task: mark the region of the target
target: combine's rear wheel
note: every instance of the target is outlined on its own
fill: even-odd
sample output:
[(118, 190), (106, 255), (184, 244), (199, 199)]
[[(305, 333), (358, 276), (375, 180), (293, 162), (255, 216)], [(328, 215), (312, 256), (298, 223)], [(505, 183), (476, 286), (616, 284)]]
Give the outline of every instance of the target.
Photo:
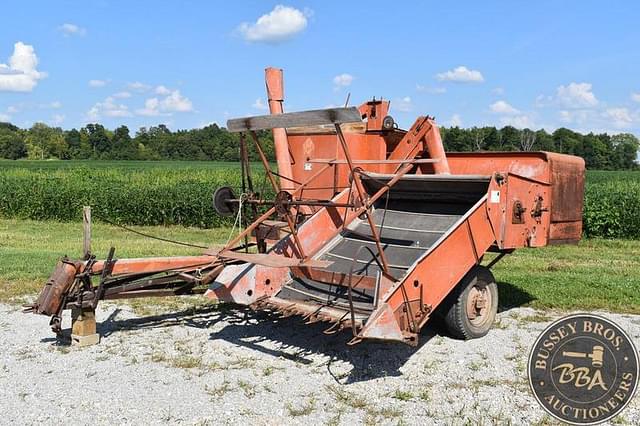
[(469, 339), (481, 337), (487, 334), (494, 322), (498, 305), (498, 292), (494, 277), (488, 268), (480, 266), (474, 266), (461, 281), (450, 295), (447, 301), (448, 305), (445, 311), (444, 321), (450, 334), (457, 338), (468, 340)]

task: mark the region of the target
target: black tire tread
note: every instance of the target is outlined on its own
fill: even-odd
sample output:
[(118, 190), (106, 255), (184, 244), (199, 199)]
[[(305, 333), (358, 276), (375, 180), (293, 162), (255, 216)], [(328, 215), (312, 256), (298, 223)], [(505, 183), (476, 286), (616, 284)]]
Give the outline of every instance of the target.
[[(465, 276), (445, 300), (446, 306), (445, 314), (443, 318), (447, 330), (452, 337), (460, 339), (467, 340), (484, 336), (489, 331), (487, 330), (480, 333), (475, 333), (469, 328), (465, 322), (466, 316), (466, 305), (464, 299), (465, 290), (474, 284), (478, 280), (485, 282), (487, 286), (496, 286), (495, 280), (490, 270), (481, 266), (474, 266)], [(496, 296), (493, 301), (497, 308), (498, 301)]]

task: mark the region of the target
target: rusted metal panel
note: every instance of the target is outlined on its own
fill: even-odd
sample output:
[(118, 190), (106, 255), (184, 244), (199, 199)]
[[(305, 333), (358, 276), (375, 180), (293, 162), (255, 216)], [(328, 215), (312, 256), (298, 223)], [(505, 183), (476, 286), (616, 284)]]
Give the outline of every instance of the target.
[[(529, 224), (526, 233), (534, 235), (533, 239), (515, 239), (515, 234), (518, 224), (506, 224), (507, 217), (498, 217), (493, 211), (494, 223), (499, 222), (500, 229), (495, 232), (503, 237), (498, 239), (498, 243), (504, 242), (504, 233), (509, 231), (513, 238), (505, 247), (517, 248), (524, 245), (541, 246), (551, 243), (555, 244), (579, 241), (581, 237), (585, 171), (583, 159), (574, 156), (545, 152), (488, 152), (486, 153), (449, 153), (448, 157), (453, 173), (459, 174), (478, 173), (501, 173), (517, 176), (535, 181), (530, 188), (523, 190), (520, 184), (509, 185), (510, 194), (508, 198), (511, 203), (520, 197), (529, 198), (534, 192), (542, 198), (538, 207), (542, 209), (539, 224)], [(536, 208), (536, 201), (529, 200), (525, 207), (530, 212), (525, 214), (526, 223)], [(501, 205), (505, 211), (512, 208), (505, 201)], [(515, 194), (524, 190), (524, 196)]]
[(574, 243), (580, 240), (582, 233), (582, 217), (584, 197), (585, 165), (583, 158), (559, 154), (549, 154), (552, 178), (551, 199), (551, 222), (552, 226), (549, 237), (552, 244), (567, 243)]
[[(548, 237), (550, 220), (549, 204), (550, 206), (549, 185), (526, 179), (514, 174), (507, 174), (505, 187), (506, 191), (506, 207), (508, 211), (505, 217), (506, 221), (503, 225), (505, 229), (502, 248), (537, 247), (546, 246)], [(521, 204), (521, 208), (525, 210), (521, 213), (522, 221), (517, 223), (507, 220), (514, 215), (512, 210), (517, 201)]]
[[(117, 259), (113, 266), (112, 275), (148, 273), (199, 267), (212, 264), (218, 261), (217, 257), (210, 255), (204, 255), (202, 256), (184, 256), (168, 257), (146, 258)], [(98, 261), (93, 265), (92, 272), (97, 274), (104, 269), (105, 261)], [(88, 264), (84, 261), (84, 265)]]
[(515, 174), (531, 179), (543, 182), (550, 182), (550, 176), (548, 162), (548, 153), (544, 152), (466, 152), (462, 153), (446, 153), (452, 174), (469, 174), (492, 175), (497, 172), (507, 172)]
[(582, 233), (582, 221), (560, 222), (552, 222), (550, 225), (549, 237), (548, 244), (552, 245), (567, 244), (576, 244), (580, 241)]
[(33, 306), (30, 308), (36, 313), (46, 315), (57, 315), (62, 306), (64, 296), (74, 282), (76, 275), (81, 267), (80, 262), (73, 262), (65, 260), (61, 260), (56, 265), (49, 279), (46, 283)]

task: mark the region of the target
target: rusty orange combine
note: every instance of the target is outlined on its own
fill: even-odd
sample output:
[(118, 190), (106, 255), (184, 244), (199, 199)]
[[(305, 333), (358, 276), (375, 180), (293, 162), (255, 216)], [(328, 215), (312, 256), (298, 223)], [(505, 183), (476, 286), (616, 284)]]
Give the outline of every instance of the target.
[[(132, 259), (115, 259), (113, 249), (105, 261), (61, 259), (31, 310), (51, 316), (53, 329), (59, 332), (61, 311), (72, 308), (74, 320), (90, 317), (99, 300), (202, 293), (211, 298), (303, 317), (306, 322), (329, 321), (327, 334), (350, 328), (354, 344), (364, 339), (394, 340), (416, 345), (421, 328), (435, 315), (441, 315), (452, 334), (461, 338), (481, 337), (489, 331), (498, 307), (498, 292), (490, 267), (504, 255), (519, 247), (539, 247), (551, 244), (576, 243), (581, 238), (584, 173), (584, 161), (578, 157), (542, 152), (445, 153), (436, 121), (428, 116), (419, 117), (408, 131), (398, 129), (388, 111), (390, 102), (376, 99), (356, 107), (283, 113), (283, 71), (271, 68), (265, 72), (271, 115), (228, 120), (228, 130), (240, 133), (243, 180), (242, 194), (236, 196), (231, 188), (219, 188), (214, 195), (214, 207), (221, 214), (256, 219), (222, 249), (207, 251), (200, 256)], [(246, 144), (254, 144), (276, 196), (268, 201), (254, 191)], [(273, 172), (255, 131), (273, 128), (278, 169)], [(498, 253), (490, 263), (482, 262), (487, 252)]]

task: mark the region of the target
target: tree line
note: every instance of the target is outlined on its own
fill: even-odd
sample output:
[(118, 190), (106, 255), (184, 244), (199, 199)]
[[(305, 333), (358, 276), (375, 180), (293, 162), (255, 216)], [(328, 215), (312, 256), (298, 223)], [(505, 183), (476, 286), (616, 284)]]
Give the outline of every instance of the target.
[(511, 126), (506, 126), (500, 129), (493, 127), (475, 127), (468, 129), (456, 127), (441, 129), (446, 151), (549, 151), (580, 156), (585, 160), (586, 167), (590, 169), (609, 170), (621, 170), (638, 169), (637, 157), (640, 146), (640, 141), (633, 134), (625, 133), (610, 135), (606, 133), (594, 134), (595, 133), (582, 134), (566, 128), (560, 128), (549, 134), (544, 130), (517, 129)]
[[(127, 160), (194, 160), (237, 161), (239, 156), (239, 136), (215, 124), (197, 129), (172, 131), (165, 125), (142, 127), (132, 136), (126, 125), (110, 130), (99, 124), (89, 124), (79, 129), (65, 130), (38, 122), (28, 129), (21, 129), (9, 123), (0, 123), (0, 158), (13, 159), (64, 159)], [(627, 133), (612, 135), (605, 133), (596, 134), (592, 133), (582, 134), (562, 127), (549, 134), (544, 130), (516, 129), (510, 125), (499, 129), (494, 127), (475, 127), (467, 129), (455, 127), (441, 129), (446, 151), (531, 151), (544, 150), (576, 155), (584, 158), (588, 169), (623, 170), (638, 168), (636, 160), (640, 142), (634, 135)], [(269, 159), (274, 160), (273, 138), (270, 131), (260, 131), (258, 135)], [(250, 141), (248, 147), (251, 161), (259, 159)]]

